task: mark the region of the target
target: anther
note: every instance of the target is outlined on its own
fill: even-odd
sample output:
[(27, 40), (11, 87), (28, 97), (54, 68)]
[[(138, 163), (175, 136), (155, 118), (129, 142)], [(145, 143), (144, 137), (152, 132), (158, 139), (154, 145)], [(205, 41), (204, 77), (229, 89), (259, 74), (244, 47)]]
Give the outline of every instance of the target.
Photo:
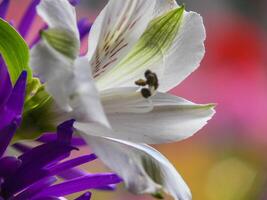
[(158, 79), (156, 74), (155, 73), (151, 73), (147, 75), (147, 84), (150, 86), (155, 88), (156, 90), (158, 87)]
[(140, 79), (134, 82), (138, 86), (144, 87), (141, 89), (141, 93), (144, 98), (148, 98), (152, 96), (155, 92), (157, 89), (159, 85), (157, 75), (151, 71), (150, 70), (146, 70), (144, 74), (146, 80), (142, 79)]
[(146, 86), (147, 85), (147, 81), (143, 80), (144, 79), (140, 79), (136, 81), (135, 80), (135, 84), (139, 86)]
[(150, 98), (148, 97), (152, 96), (151, 91), (149, 89), (145, 88), (143, 88), (142, 90), (141, 88), (141, 93), (144, 98)]
[(153, 73), (149, 70), (146, 70), (144, 74), (147, 79), (148, 75), (152, 74)]

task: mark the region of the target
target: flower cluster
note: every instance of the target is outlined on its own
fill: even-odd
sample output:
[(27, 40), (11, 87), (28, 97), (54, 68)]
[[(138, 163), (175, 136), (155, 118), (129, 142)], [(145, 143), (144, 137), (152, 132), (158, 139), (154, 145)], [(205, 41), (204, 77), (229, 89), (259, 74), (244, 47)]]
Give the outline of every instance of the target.
[[(48, 145), (54, 144), (62, 145), (62, 133), (61, 128), (73, 124), (76, 133), (80, 134), (98, 157), (122, 178), (127, 188), (132, 192), (138, 194), (149, 193), (160, 199), (163, 191), (169, 193), (177, 200), (191, 200), (191, 193), (186, 184), (171, 163), (161, 154), (147, 144), (155, 144), (178, 141), (188, 138), (201, 129), (214, 114), (214, 104), (197, 104), (172, 95), (167, 92), (181, 82), (192, 72), (197, 68), (204, 54), (205, 31), (201, 16), (194, 12), (187, 12), (184, 6), (179, 6), (175, 0), (110, 0), (97, 18), (92, 26), (83, 19), (77, 22), (75, 6), (79, 1), (75, 0), (33, 0), (25, 14), (18, 28), (19, 33), (24, 37), (28, 33), (36, 12), (46, 24), (30, 46), (29, 65), (27, 59), (16, 59), (26, 65), (25, 69), (28, 73), (26, 104), (27, 113), (40, 110), (40, 106), (52, 99), (55, 105), (39, 112), (41, 116), (49, 111), (64, 120), (75, 119), (75, 121), (67, 121), (58, 128), (57, 138), (51, 143), (50, 139)], [(41, 195), (65, 195), (65, 190), (72, 191), (69, 187), (63, 188), (57, 185), (48, 187)], [(90, 30), (88, 50), (85, 56), (80, 56), (80, 42)], [(7, 65), (13, 81), (17, 77), (18, 69), (13, 67), (12, 60), (5, 54), (5, 59), (9, 61)], [(9, 0), (4, 0), (0, 6), (1, 17), (5, 16)], [(74, 182), (72, 188), (86, 187), (86, 182)], [(65, 168), (65, 164), (51, 166), (56, 169)], [(115, 184), (121, 179), (113, 174)], [(36, 125), (43, 127), (44, 120)], [(21, 48), (25, 53), (27, 58), (27, 48)], [(11, 37), (19, 38), (15, 33)], [(70, 149), (70, 138), (67, 143)], [(40, 140), (48, 139), (43, 136)], [(55, 190), (63, 192), (58, 194)], [(2, 23), (3, 27), (8, 25)]]

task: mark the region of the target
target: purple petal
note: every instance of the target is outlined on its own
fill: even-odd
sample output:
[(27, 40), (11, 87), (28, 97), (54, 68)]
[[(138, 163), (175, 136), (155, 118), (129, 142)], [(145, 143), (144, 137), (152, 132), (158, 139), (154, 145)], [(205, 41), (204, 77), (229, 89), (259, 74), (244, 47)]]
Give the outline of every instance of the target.
[(70, 3), (74, 6), (75, 6), (80, 3), (80, 0), (69, 0)]
[[(76, 179), (76, 178), (86, 176), (91, 174), (86, 171), (80, 169), (74, 168), (64, 171), (61, 172), (56, 175), (62, 178), (67, 180)], [(100, 186), (102, 187), (92, 188), (97, 190), (114, 191), (116, 188), (116, 186), (111, 184), (112, 185)]]
[(31, 185), (25, 190), (17, 195), (13, 200), (22, 200), (29, 199), (37, 194), (41, 191), (45, 189), (50, 186), (57, 181), (57, 178), (52, 176), (53, 177), (47, 177)]
[(21, 164), (21, 161), (15, 157), (5, 157), (1, 159), (0, 160), (0, 177), (5, 177), (3, 178), (10, 176), (12, 176), (14, 174)]
[(88, 175), (89, 174), (85, 171), (80, 169), (75, 168), (71, 168), (73, 169), (66, 170), (59, 173), (56, 175), (64, 179), (69, 180), (78, 178), (84, 176)]
[(49, 175), (48, 171), (43, 169), (43, 168), (53, 164), (68, 157), (73, 149), (75, 149), (74, 147), (57, 142), (52, 142), (54, 143), (49, 143), (41, 145), (32, 149), (32, 150), (28, 151), (20, 156), (19, 158), (22, 162), (22, 164), (15, 174), (15, 175), (6, 180), (3, 186), (3, 190), (5, 190), (7, 196), (14, 194), (24, 189), (35, 182)]
[(57, 129), (57, 131), (58, 141), (62, 143), (68, 144), (72, 143), (71, 142), (73, 131), (73, 125), (75, 121), (76, 120), (71, 119), (71, 120), (66, 121), (58, 126)]
[[(12, 85), (7, 69), (4, 61), (0, 54), (0, 109), (6, 102), (11, 93), (12, 89)], [(1, 12), (1, 7), (0, 9), (0, 14)], [(4, 3), (3, 1), (2, 5)]]
[(29, 186), (40, 180), (44, 178), (48, 175), (46, 171), (45, 170), (41, 170), (31, 169), (32, 168), (22, 170), (19, 168), (13, 176), (8, 177), (2, 185), (2, 189), (5, 197), (8, 199), (15, 194), (25, 189)]
[(57, 140), (58, 137), (56, 133), (44, 133), (37, 139), (35, 140), (41, 142), (43, 143), (46, 143), (51, 142)]
[(36, 15), (36, 6), (39, 4), (40, 0), (33, 0), (31, 4), (28, 7), (28, 8), (25, 13), (19, 25), (18, 29), (22, 37), (25, 37), (27, 33), (28, 33), (31, 26)]
[(8, 146), (14, 135), (17, 128), (18, 124), (20, 120), (21, 119), (15, 119), (14, 121), (7, 126), (2, 129), (0, 129), (0, 157), (2, 157), (6, 150), (6, 149)]
[(81, 156), (77, 158), (72, 159), (61, 163), (51, 167), (48, 170), (51, 176), (52, 175), (57, 175), (59, 173), (83, 164), (94, 160), (97, 158), (95, 154), (91, 154), (89, 155)]
[(8, 124), (15, 119), (19, 119), (21, 116), (23, 108), (24, 102), (25, 93), (27, 76), (27, 72), (26, 71), (22, 72), (16, 83), (8, 100), (5, 106), (4, 105), (0, 111), (0, 119), (1, 123), (0, 126), (0, 130), (4, 127), (8, 125)]
[(3, 0), (1, 4), (0, 5), (0, 18), (1, 18), (5, 19), (6, 15), (9, 5), (10, 1), (8, 0)]
[[(54, 141), (57, 139), (57, 134), (55, 133), (45, 133), (36, 140), (43, 143), (46, 143)], [(73, 136), (71, 140), (71, 145), (74, 146), (82, 146), (86, 145), (86, 143), (81, 137), (77, 136)]]
[(61, 200), (63, 199), (59, 197), (47, 196), (42, 196), (44, 197), (33, 198), (30, 200)]
[(67, 145), (62, 144), (58, 142), (52, 142), (50, 143), (44, 144), (36, 147), (29, 151), (23, 154), (19, 157), (23, 162), (23, 166), (29, 166), (32, 168), (41, 168), (53, 163), (59, 159), (61, 160), (69, 156), (71, 151), (75, 149), (74, 147)]
[(12, 145), (12, 147), (21, 152), (24, 153), (31, 150), (32, 148), (29, 146), (25, 144), (21, 143), (16, 143)]
[(78, 23), (78, 28), (80, 36), (80, 37), (81, 42), (90, 31), (92, 24), (90, 24), (86, 18), (82, 18), (84, 19), (80, 19)]
[(90, 200), (91, 198), (91, 193), (90, 192), (86, 192), (86, 193), (75, 199), (76, 200)]
[(63, 196), (67, 195), (86, 190), (111, 184), (116, 184), (122, 181), (118, 176), (112, 173), (109, 173), (105, 174), (101, 174), (89, 175), (75, 179), (68, 181), (55, 185), (49, 187), (45, 190), (38, 194), (37, 196)]

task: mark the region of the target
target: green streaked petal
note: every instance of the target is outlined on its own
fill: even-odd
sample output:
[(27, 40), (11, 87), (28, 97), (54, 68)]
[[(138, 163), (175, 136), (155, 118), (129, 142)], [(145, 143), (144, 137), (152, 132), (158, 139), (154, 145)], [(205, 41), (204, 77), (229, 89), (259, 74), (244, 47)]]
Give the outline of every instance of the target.
[(79, 45), (75, 36), (73, 33), (65, 29), (53, 28), (41, 32), (42, 37), (49, 43), (50, 47), (51, 46), (60, 53), (71, 59), (75, 59), (77, 56), (78, 51), (79, 53)]
[(0, 19), (0, 52), (2, 55), (7, 65), (8, 70), (13, 84), (15, 83), (22, 71), (27, 71), (28, 77), (28, 83), (31, 81), (32, 77), (32, 72), (30, 68), (29, 67), (29, 49), (25, 41), (24, 40), (14, 28), (7, 22), (2, 19)]
[[(141, 158), (141, 162), (145, 171), (154, 182), (160, 185), (162, 185), (164, 182), (164, 177), (162, 173), (161, 172), (160, 166), (155, 163), (151, 157), (143, 156)], [(156, 196), (156, 193), (155, 194)]]
[(152, 194), (153, 197), (157, 199), (164, 199), (164, 197), (162, 193), (160, 192), (155, 192), (157, 193)]
[(142, 36), (132, 52), (122, 61), (121, 65), (125, 65), (125, 64), (134, 62), (140, 59), (145, 63), (150, 61), (153, 57), (164, 54), (168, 49), (172, 43), (178, 31), (182, 18), (184, 11), (184, 6), (180, 7), (167, 13), (153, 20), (150, 24), (148, 28)]
[[(34, 99), (37, 101), (35, 102), (32, 98), (32, 102), (26, 102), (25, 107), (28, 109), (23, 113), (21, 125), (18, 130), (17, 130), (12, 142), (15, 142), (19, 140), (32, 140), (37, 138), (42, 134), (45, 132), (52, 132), (56, 130), (56, 125), (64, 120), (59, 118), (60, 114), (55, 108), (55, 104), (52, 98), (49, 98), (44, 101), (43, 100), (44, 91), (40, 90), (37, 94)], [(38, 102), (39, 97), (40, 98), (40, 102)]]
[[(174, 200), (187, 200), (192, 199), (190, 191), (188, 187), (185, 183), (172, 164), (161, 154), (156, 150), (144, 144), (133, 143), (123, 140), (118, 140), (113, 138), (97, 137), (82, 132), (82, 135), (94, 152), (107, 166), (118, 174), (123, 180), (128, 190), (136, 194), (141, 194), (148, 193), (153, 195), (158, 198), (162, 198), (161, 192), (163, 191), (172, 195)], [(103, 129), (99, 131), (110, 131)]]
[(45, 90), (43, 85), (40, 83), (39, 79), (34, 78), (32, 82), (30, 82), (32, 83), (27, 85), (27, 95), (25, 101), (24, 109), (24, 113), (36, 108), (43, 104), (47, 102), (51, 97)]
[[(101, 77), (97, 81), (97, 85), (99, 89), (106, 89), (112, 86), (113, 87), (125, 85), (130, 85), (129, 82), (134, 83), (135, 80), (131, 80), (134, 78), (143, 76), (144, 71), (152, 66), (155, 67), (154, 65), (159, 66), (159, 62), (160, 63), (164, 62), (164, 57), (167, 52), (172, 44), (174, 40), (177, 35), (182, 21), (185, 8), (183, 6), (172, 10), (156, 18), (151, 21), (148, 27), (130, 53), (115, 67)], [(157, 73), (163, 72), (163, 68), (156, 70)]]

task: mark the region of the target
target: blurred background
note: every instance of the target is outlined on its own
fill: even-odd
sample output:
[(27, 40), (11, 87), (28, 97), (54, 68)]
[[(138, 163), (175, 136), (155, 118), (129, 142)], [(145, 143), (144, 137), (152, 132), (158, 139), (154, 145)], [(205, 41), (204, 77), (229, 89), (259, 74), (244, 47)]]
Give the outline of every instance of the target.
[[(185, 3), (187, 10), (197, 11), (203, 16), (207, 32), (206, 47), (206, 54), (199, 69), (195, 72), (180, 85), (170, 92), (198, 103), (217, 103), (217, 114), (206, 127), (193, 137), (184, 141), (176, 143), (156, 146), (175, 166), (191, 188), (194, 200), (267, 200), (267, 0), (184, 0), (177, 3)], [(88, 17), (92, 23), (107, 1), (103, 0), (81, 0), (78, 13), (80, 17)], [(122, 200), (153, 200), (151, 196), (132, 196), (120, 187), (115, 193), (101, 192), (95, 192), (93, 200), (111, 199)], [(15, 19), (21, 16), (28, 0), (12, 0), (17, 10), (10, 14), (10, 18)], [(99, 161), (90, 166), (90, 170), (106, 170)], [(83, 46), (86, 50), (86, 41)]]

